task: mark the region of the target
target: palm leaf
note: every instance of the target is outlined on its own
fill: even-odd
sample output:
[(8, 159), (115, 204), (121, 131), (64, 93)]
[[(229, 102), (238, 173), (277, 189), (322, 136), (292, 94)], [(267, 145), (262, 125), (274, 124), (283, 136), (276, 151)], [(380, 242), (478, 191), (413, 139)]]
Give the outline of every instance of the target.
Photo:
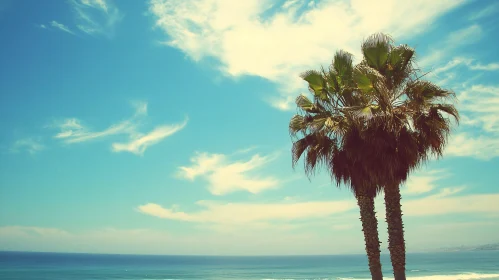
[(370, 36), (363, 42), (362, 47), (362, 52), (365, 59), (368, 65), (382, 72), (384, 69), (391, 49), (392, 39), (387, 34), (378, 33)]
[(303, 94), (298, 96), (295, 102), (300, 109), (306, 112), (312, 113), (317, 112), (317, 111), (313, 103)]
[(291, 135), (294, 136), (298, 133), (300, 132), (304, 132), (305, 131), (307, 127), (305, 123), (305, 117), (300, 115), (294, 115), (290, 121), (289, 126), (289, 130)]
[(304, 80), (308, 82), (309, 88), (314, 95), (319, 97), (323, 97), (323, 91), (325, 87), (325, 83), (324, 78), (321, 72), (313, 70), (309, 70), (301, 74), (301, 76)]

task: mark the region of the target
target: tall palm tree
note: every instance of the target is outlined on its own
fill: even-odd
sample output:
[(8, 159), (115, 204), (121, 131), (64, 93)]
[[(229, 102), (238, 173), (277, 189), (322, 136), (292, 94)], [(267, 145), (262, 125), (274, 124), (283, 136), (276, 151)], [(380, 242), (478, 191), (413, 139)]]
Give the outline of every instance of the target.
[(295, 100), (300, 112), (291, 119), (289, 127), (294, 140), (292, 151), (294, 167), (303, 154), (305, 169), (307, 175), (313, 174), (318, 166), (323, 165), (329, 168), (330, 174), (336, 181), (338, 185), (342, 182), (352, 190), (358, 202), (365, 241), (367, 256), (372, 279), (383, 280), (380, 258), (380, 248), (374, 205), (374, 197), (381, 190), (369, 181), (369, 170), (365, 168), (361, 161), (352, 160), (349, 149), (344, 148), (352, 141), (348, 139), (359, 139), (360, 127), (355, 115), (356, 111), (350, 109), (362, 106), (368, 100), (355, 86), (352, 55), (346, 52), (338, 51), (334, 57), (331, 67), (327, 70), (305, 72), (302, 77), (308, 84), (313, 97), (313, 102), (302, 94)]
[(407, 178), (409, 173), (433, 155), (441, 156), (451, 125), (451, 118), (458, 120), (458, 113), (454, 106), (447, 103), (455, 94), (451, 91), (443, 89), (430, 82), (421, 80), (418, 69), (414, 68), (414, 50), (406, 45), (394, 46), (392, 39), (386, 34), (373, 34), (362, 43), (362, 61), (353, 67), (351, 55), (341, 51), (337, 52), (330, 68), (326, 70), (305, 72), (302, 76), (307, 82), (314, 97), (313, 102), (304, 96), (297, 97), (297, 103), (300, 113), (292, 118), (290, 125), (291, 136), (302, 136), (293, 143), (293, 164), (305, 153), (304, 163), (307, 174), (312, 174), (318, 165), (325, 165), (337, 183), (344, 182), (354, 192), (359, 204), (370, 269), (373, 279), (381, 279), (381, 265), (379, 261), (379, 240), (377, 232), (377, 222), (374, 210), (374, 196), (383, 188), (385, 195), (386, 215), (389, 237), (389, 248), (395, 279), (400, 280), (405, 279), (405, 246), (401, 206), (400, 186)]
[(420, 71), (414, 67), (415, 50), (406, 45), (394, 46), (391, 38), (384, 34), (375, 34), (366, 39), (362, 45), (363, 60), (360, 64), (368, 75), (361, 79), (357, 79), (357, 87), (367, 95), (371, 97), (365, 107), (356, 109), (366, 113), (358, 115), (364, 118), (364, 128), (361, 134), (363, 148), (355, 155), (359, 161), (369, 152), (378, 157), (380, 162), (364, 160), (364, 166), (370, 170), (371, 182), (383, 187), (385, 195), (386, 219), (388, 226), (389, 248), (394, 274), (396, 280), (405, 280), (405, 246), (401, 205), (400, 185), (407, 179), (409, 173), (432, 156), (441, 157), (450, 130), (452, 118), (458, 121), (459, 117), (457, 110), (449, 101), (455, 96), (453, 92), (442, 88), (428, 81), (421, 80)]

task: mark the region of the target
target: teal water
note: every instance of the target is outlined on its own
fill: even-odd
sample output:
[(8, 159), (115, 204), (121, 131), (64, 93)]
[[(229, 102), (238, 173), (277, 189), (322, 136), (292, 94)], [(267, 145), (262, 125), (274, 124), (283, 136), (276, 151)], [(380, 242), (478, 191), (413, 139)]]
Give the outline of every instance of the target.
[[(0, 279), (51, 280), (73, 279), (77, 280), (96, 279), (148, 280), (165, 279), (218, 279), (260, 280), (265, 279), (369, 279), (366, 257), (361, 255), (265, 257), (214, 257), (192, 256), (157, 256), (135, 255), (104, 255), (82, 254), (2, 252), (0, 252)], [(499, 279), (499, 251), (490, 251), (486, 252), (473, 252), (408, 254), (407, 260), (408, 279), (437, 280)], [(385, 254), (382, 261), (386, 279), (391, 279), (390, 262)]]

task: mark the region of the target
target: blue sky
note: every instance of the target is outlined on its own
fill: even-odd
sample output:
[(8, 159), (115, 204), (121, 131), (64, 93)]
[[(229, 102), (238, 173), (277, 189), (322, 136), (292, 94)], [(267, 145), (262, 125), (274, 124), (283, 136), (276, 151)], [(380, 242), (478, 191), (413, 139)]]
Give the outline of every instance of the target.
[[(293, 172), (290, 155), (291, 143), (286, 125), (295, 111), (293, 99), (308, 89), (297, 76), (305, 70), (327, 66), (336, 50), (344, 49), (359, 57), (361, 40), (378, 30), (391, 34), (398, 43), (406, 43), (417, 48), (419, 66), (430, 73), (427, 78), (457, 93), (463, 123), (454, 131), (443, 159), (431, 162), (413, 174), (402, 190), (408, 251), (420, 251), (440, 247), (498, 242), (499, 220), (499, 173), (499, 57), (497, 43), (499, 4), (494, 1), (375, 1), (317, 1), (293, 0), (281, 1), (163, 0), (143, 1), (80, 0), (64, 1), (25, 1), (1, 0), (0, 5), (0, 62), (0, 250), (21, 250), (114, 253), (239, 255), (363, 253), (363, 238), (355, 200), (346, 189), (337, 189), (324, 171), (308, 181), (301, 166)], [(386, 250), (386, 230), (382, 198), (377, 201), (380, 237)]]

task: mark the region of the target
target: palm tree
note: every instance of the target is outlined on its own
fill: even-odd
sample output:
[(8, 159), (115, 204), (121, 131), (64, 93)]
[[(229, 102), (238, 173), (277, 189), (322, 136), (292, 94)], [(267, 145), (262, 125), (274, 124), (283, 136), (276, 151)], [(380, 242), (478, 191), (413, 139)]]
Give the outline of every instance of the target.
[(344, 148), (352, 143), (351, 139), (360, 139), (359, 118), (355, 117), (356, 111), (350, 109), (366, 104), (367, 99), (355, 86), (352, 55), (346, 52), (338, 51), (334, 57), (332, 66), (327, 70), (305, 72), (302, 77), (308, 84), (313, 97), (313, 102), (302, 94), (295, 100), (300, 112), (290, 120), (289, 130), (294, 140), (292, 151), (294, 167), (303, 154), (305, 169), (307, 175), (313, 174), (318, 166), (323, 165), (327, 167), (338, 185), (342, 182), (352, 190), (358, 202), (365, 241), (367, 256), (372, 279), (383, 280), (380, 258), (380, 245), (377, 228), (377, 221), (374, 206), (374, 196), (382, 190), (369, 181), (369, 170), (365, 168), (362, 162), (351, 159), (350, 149)]
[(432, 156), (441, 157), (451, 126), (451, 117), (458, 121), (459, 115), (454, 106), (447, 103), (455, 95), (452, 91), (443, 89), (428, 81), (423, 81), (419, 71), (414, 66), (415, 51), (406, 45), (394, 46), (392, 39), (386, 34), (374, 34), (366, 39), (362, 45), (363, 60), (357, 65), (353, 67), (351, 55), (341, 51), (337, 53), (329, 70), (309, 71), (302, 76), (308, 83), (314, 98), (314, 103), (303, 96), (298, 97), (297, 104), (301, 114), (292, 118), (290, 125), (290, 131), (293, 136), (299, 135), (304, 136), (293, 144), (293, 164), (305, 153), (305, 169), (309, 175), (316, 169), (317, 164), (326, 165), (336, 182), (344, 182), (354, 192), (359, 204), (371, 274), (375, 280), (381, 275), (381, 266), (379, 262), (379, 246), (374, 245), (378, 240), (373, 198), (383, 188), (385, 195), (386, 219), (388, 226), (390, 256), (396, 280), (405, 279), (405, 246), (401, 205), (400, 185), (407, 179), (409, 173)]
[(401, 205), (400, 185), (406, 180), (410, 172), (432, 156), (441, 157), (451, 126), (451, 119), (458, 121), (460, 117), (454, 105), (447, 103), (455, 96), (453, 92), (442, 88), (428, 81), (422, 81), (419, 70), (414, 67), (415, 50), (406, 45), (394, 46), (391, 38), (384, 34), (374, 34), (362, 43), (363, 60), (361, 63), (373, 73), (366, 84), (371, 86), (369, 93), (373, 95), (371, 107), (379, 104), (379, 109), (368, 116), (366, 129), (362, 132), (365, 139), (366, 149), (376, 154), (382, 158), (383, 166), (369, 161), (365, 162), (378, 181), (374, 182), (382, 186), (385, 194), (386, 218), (388, 226), (389, 248), (394, 274), (396, 280), (405, 280), (405, 246)]

